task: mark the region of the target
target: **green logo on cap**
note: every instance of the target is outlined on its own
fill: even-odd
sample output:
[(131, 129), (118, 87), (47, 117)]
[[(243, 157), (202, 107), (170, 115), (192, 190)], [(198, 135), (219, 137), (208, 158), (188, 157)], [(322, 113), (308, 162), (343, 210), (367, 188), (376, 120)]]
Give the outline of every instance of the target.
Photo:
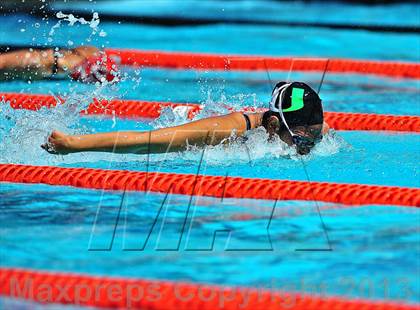
[(303, 108), (304, 106), (304, 100), (303, 102), (304, 94), (304, 89), (298, 88), (293, 88), (292, 90), (291, 101), (291, 105), (289, 108), (281, 110), (284, 112), (290, 112), (299, 110)]

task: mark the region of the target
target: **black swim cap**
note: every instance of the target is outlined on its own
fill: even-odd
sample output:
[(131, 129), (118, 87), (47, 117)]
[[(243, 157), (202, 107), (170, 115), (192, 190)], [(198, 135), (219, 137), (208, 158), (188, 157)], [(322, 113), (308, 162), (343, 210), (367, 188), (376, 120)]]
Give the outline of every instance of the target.
[(296, 82), (288, 83), (279, 81), (273, 90), (270, 106), (271, 111), (283, 114), (287, 127), (300, 126), (306, 126), (319, 124), (323, 124), (323, 109), (321, 100), (316, 92), (308, 85), (302, 82)]

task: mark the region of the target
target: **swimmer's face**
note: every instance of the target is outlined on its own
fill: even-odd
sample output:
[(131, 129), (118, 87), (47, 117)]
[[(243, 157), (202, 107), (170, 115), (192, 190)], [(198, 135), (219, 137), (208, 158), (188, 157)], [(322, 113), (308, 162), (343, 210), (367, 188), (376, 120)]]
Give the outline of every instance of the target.
[(296, 144), (298, 154), (303, 155), (307, 155), (317, 142), (319, 142), (322, 137), (322, 124), (318, 125), (302, 126), (297, 126), (290, 128), (293, 134), (297, 136), (298, 141), (294, 141), (292, 136), (288, 130), (283, 130), (278, 133), (279, 137), (290, 146)]
[(285, 126), (284, 126), (279, 118), (275, 116), (271, 116), (268, 122), (267, 130), (271, 139), (277, 134), (283, 142), (287, 143), (290, 147), (291, 146), (296, 144), (297, 152), (301, 155), (305, 155), (309, 153), (311, 148), (322, 138), (322, 124), (313, 125), (307, 126), (294, 126), (290, 128), (293, 134), (298, 136), (299, 141), (294, 141), (292, 136)]

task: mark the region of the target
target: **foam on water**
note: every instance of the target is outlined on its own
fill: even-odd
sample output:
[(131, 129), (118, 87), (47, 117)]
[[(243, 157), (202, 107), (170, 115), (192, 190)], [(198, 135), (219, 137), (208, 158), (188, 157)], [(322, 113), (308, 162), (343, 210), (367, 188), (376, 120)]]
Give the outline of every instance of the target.
[[(203, 159), (205, 160), (207, 165), (224, 167), (228, 166), (232, 166), (240, 164), (249, 164), (253, 165), (255, 161), (261, 160), (290, 159), (295, 161), (302, 160), (307, 161), (319, 156), (330, 156), (339, 152), (340, 149), (347, 147), (347, 145), (342, 138), (338, 136), (332, 131), (326, 135), (320, 143), (315, 146), (311, 153), (305, 156), (298, 155), (295, 148), (289, 146), (277, 137), (270, 141), (268, 139), (268, 134), (264, 128), (260, 127), (250, 131), (246, 134), (247, 140), (236, 139), (235, 135), (232, 135), (231, 140), (229, 144), (221, 144), (214, 146), (206, 146)], [(191, 146), (183, 154), (184, 159), (190, 161), (197, 161), (198, 157), (202, 156), (204, 149)]]
[[(97, 83), (91, 87), (90, 91), (79, 92), (76, 85), (70, 87), (65, 104), (57, 104), (57, 107), (49, 108), (43, 107), (37, 111), (18, 109), (14, 109), (10, 107), (10, 103), (0, 97), (0, 113), (1, 115), (0, 138), (3, 142), (0, 146), (0, 162), (9, 163), (48, 164), (57, 164), (62, 161), (61, 156), (45, 156), (45, 151), (38, 147), (45, 142), (52, 130), (58, 130), (70, 134), (81, 134), (92, 133), (92, 128), (82, 125), (81, 121), (80, 112), (88, 107), (89, 103), (95, 98), (99, 99), (112, 99), (106, 92), (108, 84), (104, 83), (103, 84)], [(61, 102), (57, 97), (56, 102)]]

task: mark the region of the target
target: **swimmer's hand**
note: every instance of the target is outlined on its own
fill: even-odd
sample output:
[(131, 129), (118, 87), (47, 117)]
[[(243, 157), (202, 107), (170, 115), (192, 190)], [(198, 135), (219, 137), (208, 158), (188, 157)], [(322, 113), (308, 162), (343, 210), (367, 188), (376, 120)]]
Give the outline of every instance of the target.
[(47, 142), (41, 145), (41, 149), (42, 148), (48, 152), (48, 153), (57, 155), (60, 154), (64, 155), (70, 153), (72, 149), (70, 145), (70, 141), (69, 136), (61, 132), (57, 131), (53, 131), (48, 137)]

